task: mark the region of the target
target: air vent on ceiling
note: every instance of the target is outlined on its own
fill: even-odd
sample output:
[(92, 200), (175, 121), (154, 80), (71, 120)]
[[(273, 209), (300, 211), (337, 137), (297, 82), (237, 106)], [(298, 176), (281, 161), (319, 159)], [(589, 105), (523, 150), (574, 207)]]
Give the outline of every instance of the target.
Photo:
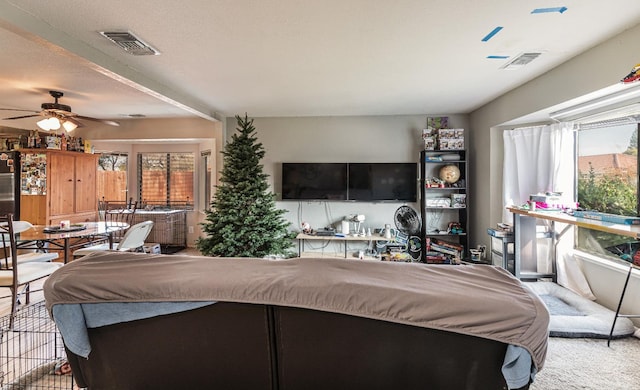
[(99, 32), (104, 36), (120, 47), (128, 53), (134, 55), (160, 55), (159, 51), (147, 44), (130, 32)]
[(526, 52), (528, 53), (523, 53), (519, 55), (512, 60), (508, 62), (508, 63), (501, 67), (501, 69), (508, 70), (516, 70), (521, 68), (540, 56), (542, 54), (539, 52)]

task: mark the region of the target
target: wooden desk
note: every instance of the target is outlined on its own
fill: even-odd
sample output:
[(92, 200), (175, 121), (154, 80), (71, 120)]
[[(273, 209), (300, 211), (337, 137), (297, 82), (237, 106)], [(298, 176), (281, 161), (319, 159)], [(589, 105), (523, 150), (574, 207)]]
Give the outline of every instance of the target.
[[(522, 209), (515, 207), (508, 207), (507, 209), (514, 214), (514, 232), (516, 240), (515, 246), (516, 260), (516, 268), (519, 272), (519, 263), (522, 259), (522, 254), (523, 244), (530, 241), (530, 232), (526, 232), (530, 227), (530, 220), (534, 222), (534, 230), (535, 228), (535, 219), (540, 219), (567, 224), (567, 227), (557, 234), (554, 239), (559, 239), (567, 231), (570, 226), (576, 226), (585, 228), (624, 236), (636, 239), (640, 239), (640, 225), (635, 225), (619, 224), (584, 218), (575, 217), (561, 212), (531, 211)], [(616, 322), (618, 317), (639, 318), (639, 314), (622, 315), (620, 312), (632, 270), (637, 267), (630, 261), (628, 271), (617, 307), (608, 339), (607, 344), (609, 347), (611, 341)]]
[(591, 219), (575, 217), (559, 211), (530, 211), (525, 209), (521, 209), (517, 207), (507, 207), (508, 211), (512, 212), (514, 215), (530, 217), (554, 222), (558, 222), (585, 228), (621, 235), (638, 239), (640, 236), (640, 225), (632, 225), (618, 224)]
[(376, 234), (369, 236), (353, 236), (349, 235), (345, 236), (332, 236), (312, 235), (300, 233), (296, 237), (298, 243), (299, 257), (301, 257), (304, 250), (304, 244), (305, 240), (322, 241), (336, 241), (340, 242), (344, 244), (344, 257), (347, 258), (348, 256), (347, 252), (348, 250), (348, 242), (353, 241), (363, 242), (372, 241), (389, 241), (389, 240), (380, 235)]
[[(570, 227), (574, 226), (626, 236), (636, 239), (640, 239), (640, 225), (629, 225), (606, 222), (591, 219), (575, 217), (559, 211), (532, 211), (511, 206), (507, 208), (514, 216), (515, 260), (515, 276), (524, 279), (533, 279), (545, 277), (551, 277), (555, 279), (555, 261), (557, 241), (568, 231)], [(522, 265), (537, 259), (537, 249), (536, 220), (546, 220), (551, 222), (551, 231), (548, 236), (552, 241), (552, 263), (554, 270), (551, 274), (540, 273), (527, 271), (522, 271)], [(561, 231), (556, 231), (555, 223), (567, 224)]]
[(109, 241), (110, 246), (112, 246), (112, 233), (129, 228), (129, 225), (125, 223), (109, 222), (111, 223), (99, 222), (86, 222), (81, 224), (86, 227), (81, 230), (63, 232), (49, 233), (45, 231), (48, 226), (42, 225), (37, 225), (32, 228), (20, 233), (16, 234), (16, 243), (18, 249), (35, 249), (40, 250), (52, 248), (45, 248), (45, 242), (53, 246), (53, 250), (59, 250), (63, 252), (64, 264), (68, 262), (70, 250), (83, 247), (96, 241), (105, 239)]

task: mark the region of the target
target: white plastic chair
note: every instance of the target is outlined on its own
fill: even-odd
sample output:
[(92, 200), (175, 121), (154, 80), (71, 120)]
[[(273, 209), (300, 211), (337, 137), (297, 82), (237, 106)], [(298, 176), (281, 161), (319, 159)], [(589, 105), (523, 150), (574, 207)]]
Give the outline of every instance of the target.
[(142, 251), (144, 246), (145, 241), (154, 225), (154, 221), (145, 221), (134, 225), (129, 228), (121, 240), (115, 248), (111, 249), (108, 243), (104, 243), (83, 248), (76, 250), (73, 254), (74, 258), (85, 256), (89, 254), (97, 252), (116, 251), (122, 252), (131, 251)]

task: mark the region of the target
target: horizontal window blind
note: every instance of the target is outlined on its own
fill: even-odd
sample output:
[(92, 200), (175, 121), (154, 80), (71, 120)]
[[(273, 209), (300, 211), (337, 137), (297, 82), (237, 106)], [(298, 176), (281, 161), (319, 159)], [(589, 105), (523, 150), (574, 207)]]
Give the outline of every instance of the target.
[(193, 209), (194, 177), (195, 158), (194, 153), (156, 153), (138, 153), (138, 185), (139, 191), (138, 198), (143, 206), (163, 207), (177, 209)]

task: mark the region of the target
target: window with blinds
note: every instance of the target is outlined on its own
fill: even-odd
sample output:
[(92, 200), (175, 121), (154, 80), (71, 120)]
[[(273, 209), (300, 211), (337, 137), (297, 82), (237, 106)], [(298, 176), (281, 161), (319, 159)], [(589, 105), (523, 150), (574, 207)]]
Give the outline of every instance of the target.
[(138, 153), (138, 198), (142, 205), (175, 209), (193, 209), (195, 158), (194, 153), (189, 152), (179, 153)]

